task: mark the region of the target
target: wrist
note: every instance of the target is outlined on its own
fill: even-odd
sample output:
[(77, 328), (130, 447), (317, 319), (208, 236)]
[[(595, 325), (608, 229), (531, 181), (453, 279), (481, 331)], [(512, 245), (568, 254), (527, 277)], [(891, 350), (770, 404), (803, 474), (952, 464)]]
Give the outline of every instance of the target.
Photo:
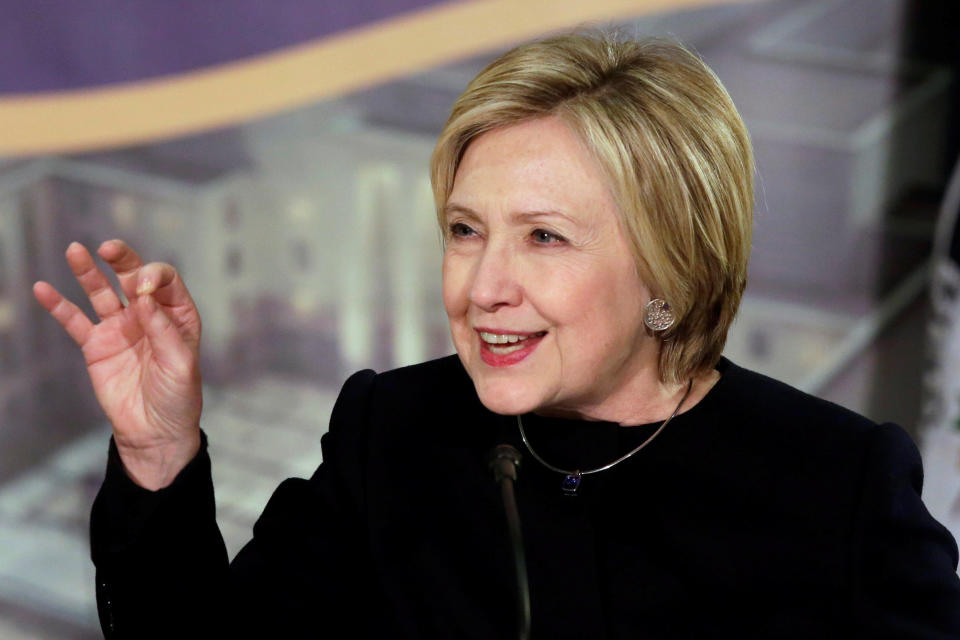
[(201, 445), (200, 432), (198, 427), (183, 438), (175, 442), (145, 446), (134, 446), (122, 443), (115, 438), (116, 448), (126, 473), (135, 484), (148, 490), (155, 491), (169, 486), (188, 463), (196, 457)]

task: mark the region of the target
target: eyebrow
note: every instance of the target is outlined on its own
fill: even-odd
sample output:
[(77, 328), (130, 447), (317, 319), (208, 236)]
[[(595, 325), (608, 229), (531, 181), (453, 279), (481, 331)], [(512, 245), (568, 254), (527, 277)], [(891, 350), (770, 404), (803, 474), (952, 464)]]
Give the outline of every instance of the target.
[(523, 222), (534, 222), (541, 219), (558, 217), (567, 221), (576, 226), (582, 226), (581, 222), (562, 212), (558, 211), (546, 210), (548, 211), (536, 211), (518, 212), (512, 215), (513, 217)]
[[(510, 217), (521, 222), (534, 222), (544, 218), (559, 217), (567, 221), (576, 226), (582, 226), (582, 223), (562, 212), (549, 210), (535, 210), (531, 211), (514, 212)], [(481, 218), (478, 213), (468, 207), (454, 203), (448, 203), (444, 208), (444, 216), (448, 217), (455, 213), (459, 213), (475, 219)]]
[(463, 214), (469, 217), (477, 219), (479, 216), (476, 212), (469, 208), (455, 203), (447, 203), (444, 207), (444, 217), (449, 218), (452, 214), (459, 213)]

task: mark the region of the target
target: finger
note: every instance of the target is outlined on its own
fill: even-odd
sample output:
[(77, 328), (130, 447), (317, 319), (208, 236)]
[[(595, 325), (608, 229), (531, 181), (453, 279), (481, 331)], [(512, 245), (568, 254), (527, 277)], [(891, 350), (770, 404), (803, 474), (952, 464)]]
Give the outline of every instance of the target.
[(137, 283), (136, 292), (137, 296), (152, 294), (159, 304), (167, 306), (193, 305), (193, 301), (177, 271), (172, 265), (165, 263), (153, 262), (142, 267), (137, 274)]
[(73, 273), (90, 300), (95, 311), (99, 317), (104, 318), (122, 309), (123, 305), (110, 283), (95, 263), (87, 248), (77, 242), (71, 242), (66, 251), (66, 259)]
[(192, 360), (192, 353), (186, 345), (171, 320), (150, 295), (145, 295), (136, 299), (134, 305), (138, 320), (160, 364), (169, 371), (182, 372), (184, 366)]
[(138, 277), (137, 296), (150, 295), (163, 309), (181, 334), (187, 344), (195, 349), (198, 347), (200, 338), (200, 323), (195, 304), (177, 270), (167, 263), (149, 263), (139, 270)]
[(144, 265), (140, 255), (122, 240), (114, 239), (103, 242), (97, 250), (98, 255), (111, 267), (116, 274), (122, 290), (127, 299), (132, 301), (136, 294), (138, 270)]
[(34, 283), (33, 292), (36, 299), (57, 321), (77, 344), (83, 347), (93, 327), (92, 323), (79, 308), (60, 294), (56, 289), (46, 282), (41, 281)]

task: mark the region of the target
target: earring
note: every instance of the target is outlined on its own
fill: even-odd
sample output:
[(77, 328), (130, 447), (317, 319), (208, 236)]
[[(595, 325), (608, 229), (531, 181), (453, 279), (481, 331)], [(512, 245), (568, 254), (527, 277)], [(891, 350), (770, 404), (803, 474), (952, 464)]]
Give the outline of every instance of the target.
[(643, 320), (646, 326), (653, 331), (662, 331), (667, 329), (673, 325), (675, 321), (675, 317), (669, 304), (664, 300), (657, 298), (647, 303), (644, 309)]

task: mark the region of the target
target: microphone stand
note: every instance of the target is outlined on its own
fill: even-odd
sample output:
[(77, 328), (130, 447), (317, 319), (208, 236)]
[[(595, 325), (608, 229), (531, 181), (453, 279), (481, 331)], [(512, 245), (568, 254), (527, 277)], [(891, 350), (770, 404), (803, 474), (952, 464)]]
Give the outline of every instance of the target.
[(515, 448), (509, 445), (500, 444), (491, 452), (489, 465), (500, 487), (511, 541), (517, 584), (518, 639), (528, 640), (530, 636), (531, 619), (530, 596), (523, 541), (514, 487), (517, 477), (521, 456)]

